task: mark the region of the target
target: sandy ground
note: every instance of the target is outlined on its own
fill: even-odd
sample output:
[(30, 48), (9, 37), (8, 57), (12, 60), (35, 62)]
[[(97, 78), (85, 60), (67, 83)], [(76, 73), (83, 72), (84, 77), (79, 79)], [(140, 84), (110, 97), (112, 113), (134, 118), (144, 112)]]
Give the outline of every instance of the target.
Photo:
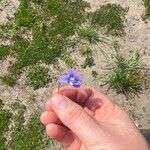
[[(121, 45), (121, 50), (122, 50), (124, 54), (128, 54), (128, 51), (134, 49), (138, 49), (140, 50), (141, 60), (143, 64), (147, 65), (146, 67), (150, 68), (150, 22), (149, 20), (146, 24), (144, 21), (143, 22), (141, 17), (144, 13), (145, 9), (143, 5), (143, 1), (141, 0), (125, 0), (127, 1), (121, 0), (87, 0), (91, 5), (91, 11), (94, 11), (100, 7), (101, 5), (109, 3), (114, 3), (121, 4), (124, 8), (128, 6), (129, 10), (126, 16), (125, 27), (126, 36), (123, 37), (118, 39), (120, 41)], [(110, 98), (114, 99), (115, 101), (126, 109), (134, 120), (137, 126), (141, 128), (150, 128), (150, 90), (146, 90), (141, 92), (138, 97), (134, 97), (134, 98), (128, 100), (122, 95), (117, 95), (112, 89), (109, 93)], [(102, 63), (98, 62), (99, 67), (96, 68), (102, 68)], [(100, 58), (95, 59), (101, 61), (100, 55), (97, 56)], [(150, 78), (150, 76), (147, 77)]]
[[(111, 3), (116, 3), (120, 4), (124, 7), (129, 7), (129, 10), (126, 16), (125, 27), (126, 35), (123, 37), (118, 39), (121, 45), (121, 49), (126, 55), (130, 49), (139, 49), (142, 57), (142, 63), (148, 66), (145, 67), (150, 68), (150, 21), (147, 23), (143, 22), (141, 18), (145, 10), (143, 4), (143, 0), (85, 0), (91, 4), (91, 11), (94, 11), (104, 4)], [(50, 96), (52, 92), (57, 86), (55, 80), (50, 84), (47, 87), (39, 89), (35, 91), (32, 88), (25, 85), (25, 73), (20, 78), (18, 82), (13, 88), (7, 87), (0, 82), (0, 99), (4, 100), (5, 104), (9, 104), (15, 101), (19, 101), (23, 104), (27, 106), (28, 110), (26, 114), (27, 119), (34, 110), (39, 109), (44, 109), (44, 103)], [(109, 97), (121, 106), (128, 112), (135, 123), (139, 128), (150, 129), (150, 89), (142, 91), (139, 95), (132, 98), (128, 99), (123, 95), (117, 95), (115, 91), (111, 90), (107, 93)], [(100, 76), (104, 74), (106, 70), (104, 69), (110, 60), (105, 59), (100, 50), (98, 46), (91, 46), (94, 50), (93, 57), (94, 55), (96, 65), (92, 68), (81, 69), (80, 64), (85, 60), (77, 51), (73, 52), (73, 56), (76, 61), (77, 59), (77, 70), (83, 74), (84, 80), (84, 84), (87, 85), (93, 86), (102, 92), (106, 93), (108, 86), (99, 86), (103, 83), (99, 78), (94, 81), (91, 75), (92, 70), (96, 70), (100, 75)], [(7, 15), (12, 16), (14, 12), (14, 10), (18, 7), (19, 3), (17, 0), (11, 0), (7, 1), (10, 2), (8, 6), (2, 6), (0, 1), (0, 24), (7, 22)], [(0, 61), (0, 75), (7, 73), (7, 69), (10, 64), (10, 60), (14, 61), (14, 58), (8, 57), (6, 60)], [(67, 67), (62, 61), (60, 61), (61, 67), (59, 70), (53, 68), (53, 66), (48, 66), (50, 71), (52, 70), (54, 72), (53, 76), (58, 76), (60, 71), (65, 71)], [(110, 59), (112, 51), (106, 46), (98, 45), (104, 49)], [(34, 102), (30, 101), (30, 96), (35, 96), (36, 101)], [(147, 77), (150, 78), (150, 76)]]

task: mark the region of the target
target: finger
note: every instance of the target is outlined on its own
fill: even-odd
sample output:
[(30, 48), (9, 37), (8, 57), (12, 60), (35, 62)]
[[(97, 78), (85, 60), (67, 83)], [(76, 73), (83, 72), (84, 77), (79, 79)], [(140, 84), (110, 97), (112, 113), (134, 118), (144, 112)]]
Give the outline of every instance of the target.
[[(56, 90), (56, 94), (57, 92), (69, 98), (73, 101), (77, 102), (79, 104), (83, 107), (85, 107), (89, 114), (94, 117), (97, 121), (104, 121), (109, 117), (110, 117), (116, 106), (109, 98), (100, 92), (96, 90), (93, 88), (85, 86), (78, 88), (76, 88), (67, 86), (59, 89), (59, 91)], [(94, 114), (92, 113), (93, 111), (94, 113)]]
[(57, 88), (54, 92), (54, 94), (58, 94), (57, 93), (65, 96), (74, 101), (78, 103), (83, 103), (89, 98), (92, 93), (90, 92), (93, 92), (89, 89), (84, 89), (80, 87), (81, 88), (77, 88), (69, 86), (64, 86), (66, 87), (62, 87), (58, 90)]
[(51, 100), (47, 100), (45, 104), (45, 109), (48, 111), (53, 111), (51, 103)]
[(56, 113), (48, 111), (46, 111), (42, 113), (40, 117), (40, 122), (41, 120), (42, 124), (46, 125), (52, 123), (61, 124), (61, 122), (57, 115), (56, 114)]
[[(58, 94), (57, 94), (52, 97), (52, 106), (57, 115), (63, 123), (65, 125), (80, 138), (79, 139), (83, 140), (81, 141), (87, 142), (88, 139), (91, 139), (92, 135), (94, 137), (98, 137), (100, 136), (96, 134), (98, 134), (101, 132), (97, 133), (97, 130), (102, 130), (98, 128), (100, 127), (99, 126), (96, 121), (87, 114), (81, 106), (76, 103), (72, 101), (68, 98), (62, 95)], [(81, 129), (83, 130), (78, 130)], [(102, 136), (102, 133), (101, 134)]]
[(84, 106), (87, 106), (90, 110), (95, 111), (103, 105), (113, 105), (112, 101), (109, 100), (108, 97), (93, 88), (85, 86), (78, 88), (71, 87), (65, 86), (67, 87), (63, 87), (59, 89), (59, 91), (57, 90), (53, 93), (58, 93), (63, 95), (67, 97), (73, 101), (78, 103), (80, 104), (84, 103)]
[(74, 137), (70, 131), (66, 128), (62, 126), (56, 124), (50, 123), (52, 124), (48, 124), (46, 127), (46, 132), (50, 138), (51, 138), (55, 140), (56, 140), (66, 148), (70, 147), (71, 148), (69, 149), (76, 150), (75, 148), (73, 149), (72, 145), (75, 145), (72, 143), (78, 142)]

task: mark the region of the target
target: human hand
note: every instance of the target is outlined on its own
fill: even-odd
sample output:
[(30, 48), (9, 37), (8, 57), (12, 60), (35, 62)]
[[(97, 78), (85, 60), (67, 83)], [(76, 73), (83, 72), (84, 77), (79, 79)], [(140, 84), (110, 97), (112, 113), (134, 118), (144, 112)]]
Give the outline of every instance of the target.
[(74, 87), (63, 87), (58, 90), (60, 91), (55, 91), (51, 99), (46, 102), (46, 111), (42, 113), (40, 119), (42, 123), (46, 126), (46, 131), (49, 137), (54, 139), (64, 146), (65, 149), (72, 150), (149, 150), (148, 146), (144, 138), (140, 133), (124, 110), (123, 110), (115, 104), (107, 97), (101, 93), (92, 88), (88, 87), (72, 88)]

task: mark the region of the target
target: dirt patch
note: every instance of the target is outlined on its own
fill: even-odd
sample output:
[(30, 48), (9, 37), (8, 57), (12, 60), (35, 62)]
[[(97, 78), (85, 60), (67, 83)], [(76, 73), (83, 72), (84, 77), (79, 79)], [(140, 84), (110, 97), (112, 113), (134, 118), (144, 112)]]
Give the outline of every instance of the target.
[(1, 19), (0, 20), (0, 24), (6, 23), (10, 17), (11, 18), (12, 18), (16, 10), (19, 6), (19, 1), (17, 0), (4, 0), (0, 1), (0, 13)]

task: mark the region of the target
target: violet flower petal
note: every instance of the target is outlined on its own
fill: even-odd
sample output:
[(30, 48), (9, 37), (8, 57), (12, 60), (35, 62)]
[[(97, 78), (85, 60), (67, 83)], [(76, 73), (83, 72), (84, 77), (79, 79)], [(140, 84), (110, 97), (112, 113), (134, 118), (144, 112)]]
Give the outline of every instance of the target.
[(67, 74), (70, 78), (71, 77), (75, 75), (75, 70), (71, 68), (67, 70)]
[(80, 81), (81, 83), (82, 79), (82, 76), (80, 75), (75, 75), (74, 78), (76, 81)]
[(72, 86), (76, 87), (80, 87), (82, 79), (82, 77), (80, 75), (76, 74), (75, 70), (72, 68), (71, 68), (67, 70), (66, 74), (60, 76), (58, 80), (59, 83), (63, 84), (67, 84), (68, 83)]
[(64, 84), (68, 83), (69, 80), (69, 76), (67, 75), (61, 75), (58, 80), (58, 82)]

